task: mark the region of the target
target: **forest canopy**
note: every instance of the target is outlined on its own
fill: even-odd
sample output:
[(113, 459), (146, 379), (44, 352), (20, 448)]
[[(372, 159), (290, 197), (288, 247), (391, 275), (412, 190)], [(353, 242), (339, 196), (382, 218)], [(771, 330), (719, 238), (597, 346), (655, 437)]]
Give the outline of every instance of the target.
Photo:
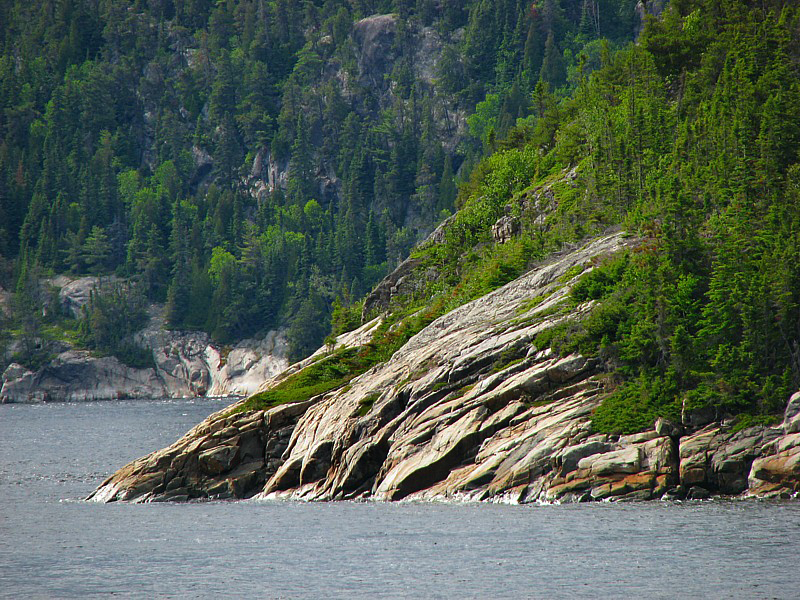
[[(114, 275), (133, 281), (149, 301), (166, 303), (170, 327), (204, 329), (223, 343), (280, 326), (292, 326), (292, 355), (296, 359), (320, 342), (328, 328), (333, 300), (349, 307), (407, 254), (411, 247), (455, 209), (456, 183), (466, 180), (474, 164), (521, 120), (542, 118), (542, 97), (564, 98), (616, 48), (630, 42), (641, 23), (632, 0), (382, 0), (217, 0), (44, 0), (40, 2), (1, 1), (0, 14), (0, 286), (21, 291), (29, 274)], [(323, 323), (312, 332), (307, 322)]]

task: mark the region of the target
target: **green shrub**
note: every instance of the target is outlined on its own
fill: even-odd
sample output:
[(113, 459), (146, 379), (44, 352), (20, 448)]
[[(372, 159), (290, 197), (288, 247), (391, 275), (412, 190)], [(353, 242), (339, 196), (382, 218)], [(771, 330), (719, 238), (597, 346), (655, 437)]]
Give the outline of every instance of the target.
[(600, 433), (625, 434), (635, 433), (651, 427), (658, 416), (680, 421), (680, 403), (678, 399), (678, 387), (673, 379), (657, 376), (643, 376), (635, 380), (626, 382), (606, 398), (595, 411), (592, 417), (593, 430)]
[(302, 370), (289, 376), (273, 388), (253, 395), (233, 412), (243, 412), (251, 410), (263, 410), (287, 403), (301, 402), (343, 386), (353, 378), (369, 369), (375, 362), (363, 348), (342, 350), (313, 363)]
[(366, 415), (370, 410), (374, 404), (376, 400), (380, 397), (380, 393), (374, 392), (376, 393), (371, 393), (363, 397), (359, 402), (357, 414), (362, 417)]
[(577, 302), (585, 302), (589, 300), (597, 300), (606, 297), (613, 292), (624, 277), (629, 265), (629, 254), (625, 252), (614, 257), (606, 263), (590, 271), (579, 280), (572, 288), (571, 295)]
[(114, 356), (127, 366), (133, 368), (142, 369), (155, 367), (152, 350), (148, 348), (144, 348), (132, 342), (128, 341), (118, 344), (114, 351)]

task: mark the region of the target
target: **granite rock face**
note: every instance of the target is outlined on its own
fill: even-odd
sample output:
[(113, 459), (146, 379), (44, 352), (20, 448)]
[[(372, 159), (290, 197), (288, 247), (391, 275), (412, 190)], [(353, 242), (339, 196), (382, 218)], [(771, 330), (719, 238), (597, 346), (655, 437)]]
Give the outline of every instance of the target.
[[(672, 442), (668, 437), (628, 441), (590, 435), (589, 417), (603, 396), (596, 363), (577, 355), (559, 357), (531, 345), (537, 333), (564, 319), (576, 318), (591, 307), (565, 308), (572, 280), (563, 280), (578, 264), (588, 269), (598, 259), (635, 242), (615, 234), (548, 263), (497, 291), (441, 317), (409, 341), (391, 359), (350, 382), (346, 387), (301, 403), (275, 408), (256, 421), (265, 458), (257, 478), (259, 497), (274, 495), (321, 500), (367, 496), (383, 499), (447, 497), (532, 499), (590, 494), (600, 481), (609, 490), (594, 490), (597, 498), (637, 493), (651, 497), (677, 475)], [(161, 497), (178, 471), (181, 477), (172, 498), (218, 496), (222, 480), (251, 463), (237, 456), (240, 421), (256, 417), (245, 415), (214, 415), (170, 448), (133, 463), (113, 476), (92, 497), (97, 500), (153, 500)], [(363, 344), (378, 322), (372, 322), (340, 342), (350, 345)], [(363, 400), (368, 396), (372, 403), (365, 412)], [(532, 306), (532, 297), (545, 298)]]
[(379, 89), (384, 86), (384, 78), (390, 71), (398, 52), (394, 45), (398, 17), (387, 13), (386, 15), (374, 15), (363, 19), (355, 23), (353, 33), (353, 38), (356, 44), (359, 71), (363, 83), (371, 85)]
[(206, 333), (198, 332), (163, 332), (151, 340), (155, 367), (142, 369), (126, 366), (114, 357), (94, 357), (87, 351), (69, 350), (61, 353), (35, 373), (13, 363), (7, 368), (0, 381), (0, 403), (68, 402), (118, 399), (142, 399), (146, 398), (212, 396), (245, 396), (256, 392), (263, 382), (286, 368), (286, 337), (274, 331), (261, 340), (245, 340), (239, 343), (223, 357), (218, 347), (210, 342)]
[(780, 437), (781, 432), (778, 428), (753, 427), (734, 433), (716, 423), (708, 426), (698, 432), (680, 439), (680, 468), (681, 484), (687, 489), (698, 486), (709, 491), (731, 495), (741, 494), (748, 489), (748, 479), (753, 461), (762, 455), (769, 443)]
[(498, 243), (505, 243), (512, 240), (511, 239), (519, 232), (520, 228), (519, 220), (513, 216), (503, 215), (492, 227), (492, 235), (494, 240)]
[[(109, 478), (91, 497), (97, 501), (241, 497), (329, 500), (364, 498), (514, 502), (619, 501), (670, 498), (702, 498), (717, 494), (791, 495), (797, 491), (800, 474), (800, 435), (778, 427), (755, 427), (735, 432), (727, 424), (715, 423), (697, 432), (659, 418), (651, 430), (626, 437), (592, 433), (590, 419), (605, 394), (600, 363), (579, 355), (559, 356), (534, 344), (538, 333), (558, 323), (580, 318), (592, 308), (590, 303), (575, 307), (566, 302), (577, 271), (592, 269), (599, 259), (636, 244), (636, 240), (615, 233), (558, 257), (492, 293), (440, 317), (407, 342), (392, 358), (335, 390), (302, 402), (255, 413), (215, 414), (170, 447), (130, 464)], [(349, 347), (363, 344), (377, 325), (377, 319), (339, 342)], [(265, 390), (315, 360), (313, 356), (264, 385)], [(788, 429), (795, 413), (787, 410)]]
[[(203, 332), (167, 331), (161, 305), (151, 305), (150, 319), (146, 328), (133, 337), (137, 344), (152, 351), (153, 367), (141, 369), (127, 366), (114, 357), (96, 357), (85, 351), (73, 349), (67, 344), (50, 345), (55, 358), (34, 373), (13, 362), (5, 371), (0, 382), (0, 403), (68, 402), (130, 398), (135, 399), (170, 397), (220, 396), (245, 396), (256, 392), (262, 384), (288, 367), (286, 337), (284, 332), (272, 331), (261, 339), (248, 339), (224, 349), (212, 342), (209, 335)], [(92, 277), (76, 279), (63, 278), (49, 282), (57, 288), (60, 284), (59, 298), (63, 308), (79, 317), (92, 289), (107, 281)]]
[(0, 316), (10, 317), (12, 313), (12, 294), (0, 286)]
[(66, 279), (57, 278), (51, 281), (53, 284), (60, 288), (58, 295), (62, 310), (76, 318), (81, 318), (83, 313), (83, 309), (89, 302), (91, 292), (102, 286), (110, 284), (118, 284), (123, 281), (115, 277), (100, 277), (88, 276), (75, 279)]
[(784, 414), (783, 427), (786, 434), (800, 433), (800, 391), (791, 396), (788, 403)]
[(147, 502), (170, 501), (183, 501), (195, 498), (247, 498), (259, 491), (268, 477), (283, 463), (282, 458), (298, 416), (305, 406), (291, 405), (264, 411), (252, 411), (228, 416), (229, 408), (212, 415), (171, 446), (132, 463), (107, 479), (88, 499), (101, 502), (120, 501)]
[(5, 403), (10, 402), (32, 403), (43, 402), (72, 402), (129, 398), (134, 399), (165, 397), (163, 385), (153, 369), (135, 369), (125, 366), (113, 357), (96, 358), (84, 351), (69, 350), (60, 354), (37, 372), (28, 371), (15, 364), (10, 365), (3, 374), (3, 384), (0, 390), (0, 400)]
[(782, 426), (772, 429), (776, 434), (762, 449), (761, 454), (752, 462), (748, 479), (748, 495), (774, 497), (797, 497), (800, 492), (800, 391), (791, 396), (786, 407)]

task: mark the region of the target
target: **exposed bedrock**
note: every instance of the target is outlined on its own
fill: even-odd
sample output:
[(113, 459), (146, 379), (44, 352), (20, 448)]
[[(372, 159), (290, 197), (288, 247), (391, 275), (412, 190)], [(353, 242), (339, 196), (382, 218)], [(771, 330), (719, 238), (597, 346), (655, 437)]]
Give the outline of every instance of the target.
[[(265, 382), (288, 367), (286, 356), (288, 345), (284, 332), (272, 331), (258, 339), (244, 339), (232, 346), (223, 348), (213, 342), (207, 333), (195, 331), (171, 331), (166, 329), (162, 306), (151, 304), (149, 326), (134, 335), (135, 344), (152, 351), (152, 367), (138, 368), (127, 366), (113, 356), (98, 357), (87, 351), (75, 349), (63, 343), (51, 347), (54, 357), (35, 372), (13, 362), (0, 376), (0, 403), (71, 402), (127, 398), (132, 399), (207, 396), (244, 396), (252, 394)], [(48, 282), (55, 286), (60, 285), (59, 298), (63, 308), (79, 316), (92, 290), (104, 281), (94, 276), (71, 280), (63, 276)]]
[[(782, 427), (756, 427), (735, 433), (719, 423), (691, 433), (660, 418), (649, 431), (623, 437), (592, 433), (590, 419), (605, 394), (599, 363), (579, 355), (557, 356), (533, 343), (538, 332), (568, 319), (578, 319), (592, 307), (588, 304), (567, 309), (566, 300), (579, 265), (590, 270), (597, 260), (636, 242), (616, 233), (559, 257), (486, 296), (442, 316), (416, 335), (386, 363), (376, 366), (342, 388), (303, 402), (251, 413), (212, 415), (171, 447), (129, 464), (107, 480), (91, 497), (95, 500), (155, 501), (160, 499), (271, 497), (323, 500), (370, 498), (382, 500), (443, 499), (521, 502), (700, 498), (712, 494), (788, 495), (796, 492), (800, 462), (800, 434), (795, 432), (800, 394), (792, 398)], [(348, 345), (359, 345), (374, 323), (348, 338)]]

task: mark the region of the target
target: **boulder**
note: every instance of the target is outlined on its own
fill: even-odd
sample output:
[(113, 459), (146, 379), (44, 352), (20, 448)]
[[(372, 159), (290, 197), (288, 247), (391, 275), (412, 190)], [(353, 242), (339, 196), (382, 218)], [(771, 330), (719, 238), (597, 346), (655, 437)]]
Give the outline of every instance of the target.
[(502, 244), (508, 242), (519, 232), (520, 228), (519, 220), (515, 217), (507, 215), (503, 215), (492, 227), (492, 235), (495, 242)]
[(687, 493), (686, 498), (692, 500), (700, 500), (709, 499), (712, 495), (710, 491), (700, 486), (692, 486)]
[(683, 435), (684, 431), (683, 427), (674, 423), (669, 420), (659, 416), (654, 423), (654, 429), (659, 436), (679, 437)]
[(779, 437), (765, 446), (762, 455), (753, 461), (750, 470), (748, 480), (749, 487), (748, 495), (761, 496), (786, 496), (797, 495), (800, 490), (800, 433), (792, 433)]
[(571, 446), (564, 449), (556, 459), (556, 464), (561, 467), (561, 472), (562, 476), (576, 470), (581, 460), (594, 455), (606, 453), (611, 449), (611, 445), (607, 442), (595, 441), (585, 443)]
[(588, 470), (592, 475), (596, 476), (621, 473), (625, 474), (638, 473), (641, 469), (641, 453), (639, 447), (631, 447), (591, 456), (581, 459), (578, 463), (578, 468)]
[(3, 371), (0, 389), (0, 403), (26, 402), (42, 401), (44, 397), (36, 395), (42, 391), (36, 389), (35, 374), (18, 363), (12, 363)]
[(2, 381), (4, 382), (16, 380), (26, 376), (32, 375), (32, 372), (21, 365), (17, 363), (11, 363), (2, 374)]
[(793, 394), (788, 401), (784, 414), (783, 425), (785, 434), (800, 433), (800, 391)]

